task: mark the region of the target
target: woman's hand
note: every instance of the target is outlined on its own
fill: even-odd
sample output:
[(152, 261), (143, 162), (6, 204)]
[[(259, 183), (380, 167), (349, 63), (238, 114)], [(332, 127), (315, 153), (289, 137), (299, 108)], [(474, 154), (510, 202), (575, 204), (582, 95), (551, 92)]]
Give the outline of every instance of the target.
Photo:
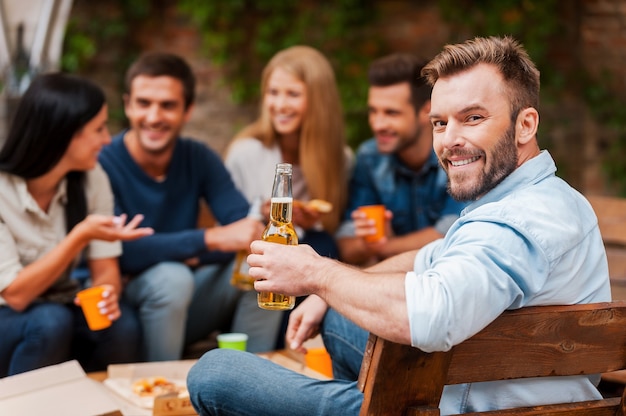
[(135, 216), (132, 220), (126, 223), (127, 215), (123, 214), (118, 217), (93, 214), (88, 216), (75, 227), (76, 230), (83, 233), (86, 240), (99, 239), (99, 240), (112, 241), (120, 240), (125, 241), (134, 240), (154, 233), (153, 229), (148, 227), (136, 228), (143, 219), (143, 215), (139, 214)]
[[(119, 319), (121, 315), (121, 312), (119, 306), (119, 300), (117, 295), (112, 285), (104, 284), (106, 285), (100, 285), (106, 287), (102, 295), (103, 299), (98, 303), (98, 307), (101, 314), (106, 316), (112, 321)], [(75, 296), (74, 303), (78, 306), (80, 306), (80, 300)]]
[(297, 204), (293, 203), (293, 213), (292, 220), (293, 224), (302, 228), (305, 230), (311, 229), (317, 224), (321, 217), (320, 212), (304, 204)]

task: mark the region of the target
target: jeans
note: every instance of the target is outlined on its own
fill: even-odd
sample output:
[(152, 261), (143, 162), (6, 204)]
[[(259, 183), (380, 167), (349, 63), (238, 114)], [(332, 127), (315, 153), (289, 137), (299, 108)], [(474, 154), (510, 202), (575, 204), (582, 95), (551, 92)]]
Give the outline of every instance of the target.
[[(322, 336), (333, 361), (333, 370), (338, 372), (340, 378), (326, 381), (322, 381), (291, 371), (268, 360), (249, 353), (223, 349), (217, 349), (206, 352), (188, 373), (187, 383), (194, 409), (202, 416), (209, 415), (255, 416), (296, 415), (358, 415), (363, 398), (362, 394), (357, 387), (357, 378), (367, 338), (367, 333), (333, 311), (329, 309), (322, 327)], [(347, 359), (346, 363), (334, 363)]]
[(204, 338), (214, 331), (226, 332), (231, 331), (243, 332), (249, 335), (248, 350), (255, 352), (264, 351), (272, 349), (280, 323), (278, 314), (258, 308), (256, 301), (256, 292), (244, 294), (230, 284), (233, 262), (223, 264), (214, 264), (202, 266), (194, 270), (180, 262), (163, 262), (152, 267), (130, 280), (125, 288), (123, 296), (124, 300), (138, 310), (144, 334), (144, 346), (143, 359), (147, 361), (158, 361), (177, 360), (181, 358), (184, 347)]
[[(326, 231), (308, 230), (304, 233), (304, 237), (300, 239), (299, 244), (305, 244), (309, 245), (320, 255), (334, 259), (339, 259), (339, 250), (335, 238)], [(291, 311), (291, 310), (282, 313), (282, 319), (276, 342), (275, 349), (285, 349), (285, 336)], [(296, 297), (296, 306), (304, 300), (306, 296)], [(249, 350), (251, 352), (255, 351)]]
[(139, 323), (132, 309), (124, 305), (120, 305), (123, 315), (108, 328), (100, 331), (89, 330), (81, 309), (73, 304), (61, 304), (49, 302), (34, 303), (22, 312), (15, 311), (7, 306), (0, 307), (0, 378), (63, 362), (73, 358), (77, 359), (85, 371), (105, 371), (108, 364), (125, 363), (137, 361), (140, 342), (140, 328)]
[(329, 309), (325, 316), (321, 331), (322, 338), (325, 346), (332, 358), (333, 376), (336, 379), (341, 379), (353, 381), (358, 379), (359, 374), (369, 333), (356, 325), (332, 309)]
[(276, 340), (281, 330), (281, 324), (283, 317), (283, 313), (276, 311), (262, 309), (258, 306), (257, 299), (257, 292), (254, 290), (243, 292), (240, 298), (237, 307), (233, 320), (231, 330), (233, 332), (242, 332), (248, 334), (247, 351), (254, 353), (271, 351), (275, 349)]

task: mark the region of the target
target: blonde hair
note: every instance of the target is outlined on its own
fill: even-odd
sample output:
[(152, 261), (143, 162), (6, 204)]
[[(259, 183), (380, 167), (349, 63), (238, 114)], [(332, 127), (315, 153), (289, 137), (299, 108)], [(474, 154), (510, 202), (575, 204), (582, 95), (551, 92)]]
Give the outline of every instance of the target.
[(307, 95), (307, 109), (303, 119), (299, 137), (299, 163), (304, 176), (309, 194), (312, 199), (323, 199), (333, 203), (333, 212), (322, 216), (322, 223), (325, 230), (332, 233), (337, 229), (346, 205), (347, 191), (346, 143), (342, 108), (333, 70), (327, 59), (316, 49), (306, 46), (293, 46), (277, 53), (268, 63), (262, 72), (260, 114), (257, 120), (243, 129), (235, 138), (253, 137), (261, 141), (265, 146), (270, 147), (277, 143), (278, 137), (273, 127), (268, 110), (263, 104), (263, 98), (267, 91), (269, 77), (276, 68), (286, 71), (305, 84)]

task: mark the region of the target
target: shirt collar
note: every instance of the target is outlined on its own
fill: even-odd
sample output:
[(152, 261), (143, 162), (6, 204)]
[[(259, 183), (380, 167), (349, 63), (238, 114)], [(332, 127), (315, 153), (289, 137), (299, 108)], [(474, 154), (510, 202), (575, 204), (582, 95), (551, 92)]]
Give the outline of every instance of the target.
[[(14, 183), (19, 204), (25, 212), (31, 212), (43, 212), (32, 196), (28, 191), (26, 181), (24, 178), (14, 175), (12, 179)], [(51, 204), (56, 203), (57, 200), (64, 205), (67, 203), (66, 178), (63, 178), (60, 183), (55, 194), (52, 199)]]

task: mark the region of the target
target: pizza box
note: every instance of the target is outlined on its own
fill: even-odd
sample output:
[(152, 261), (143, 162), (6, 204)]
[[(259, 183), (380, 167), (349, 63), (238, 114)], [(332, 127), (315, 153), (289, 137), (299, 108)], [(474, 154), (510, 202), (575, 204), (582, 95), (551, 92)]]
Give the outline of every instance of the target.
[(110, 397), (100, 383), (88, 378), (79, 363), (74, 360), (0, 379), (0, 415), (35, 415), (58, 416), (123, 416), (115, 402)]
[[(190, 416), (197, 415), (191, 404), (186, 387), (186, 376), (196, 360), (182, 360), (177, 361), (153, 362), (109, 365), (107, 369), (107, 377), (102, 383), (111, 391), (131, 404), (134, 411), (137, 415), (170, 416)], [(141, 380), (149, 381), (156, 377), (164, 378), (175, 384), (181, 391), (177, 393), (170, 393), (157, 396), (140, 396), (133, 391), (133, 384)], [(127, 410), (123, 416), (127, 416)]]

